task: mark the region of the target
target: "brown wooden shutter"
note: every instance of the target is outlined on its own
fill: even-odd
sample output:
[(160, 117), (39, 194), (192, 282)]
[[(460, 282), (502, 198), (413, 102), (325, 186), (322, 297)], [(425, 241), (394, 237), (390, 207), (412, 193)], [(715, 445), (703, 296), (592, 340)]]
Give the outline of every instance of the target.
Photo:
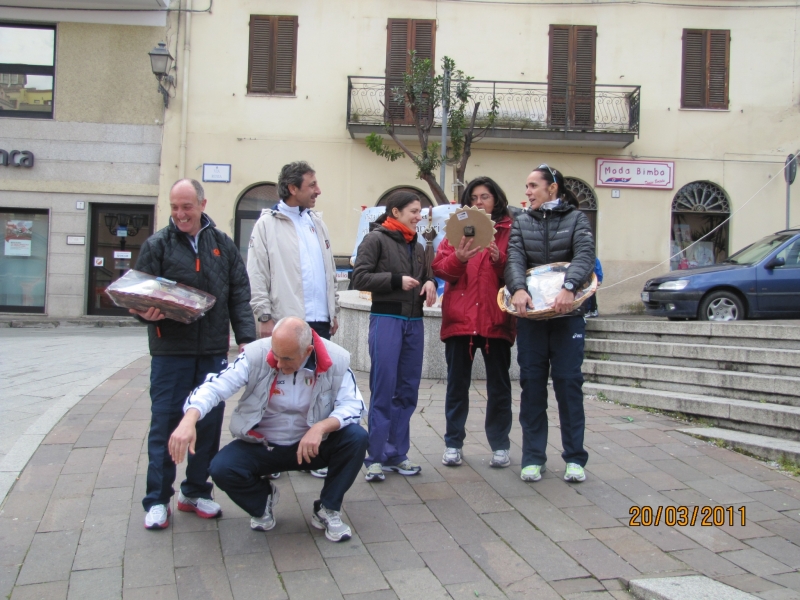
[(250, 22), (250, 35), (248, 87), (248, 93), (270, 93), (270, 54), (272, 35), (272, 25), (270, 17), (252, 15)]
[(729, 60), (729, 50), (730, 32), (726, 30), (697, 30), (685, 29), (683, 36), (683, 57), (681, 106), (685, 108), (697, 108), (728, 109)]
[(410, 51), (414, 50), (420, 59), (430, 59), (433, 64), (435, 56), (435, 20), (389, 19), (387, 27), (387, 48), (385, 104), (391, 120), (397, 123), (410, 123), (410, 116), (403, 101), (398, 102), (393, 99), (392, 89), (403, 86), (403, 75), (410, 70)]
[(274, 92), (290, 94), (295, 92), (296, 45), (297, 31), (297, 17), (289, 17), (281, 16), (276, 18), (276, 42), (275, 61)]
[(248, 79), (248, 93), (262, 93), (291, 94), (295, 93), (297, 32), (298, 17), (294, 16), (276, 16), (252, 15), (250, 22), (250, 59)]
[(551, 126), (562, 127), (568, 123), (569, 128), (592, 129), (594, 124), (596, 41), (596, 26), (550, 25), (548, 91), (548, 121)]
[(705, 32), (701, 30), (691, 30), (685, 29), (683, 36), (683, 62), (682, 85), (682, 108), (705, 108), (705, 67), (706, 63), (705, 42)]
[(582, 129), (590, 129), (594, 127), (595, 79), (596, 27), (592, 26), (575, 26), (573, 37), (573, 63), (574, 75), (572, 81), (575, 85), (573, 89), (574, 97), (570, 122), (576, 127)]
[(571, 26), (557, 25), (550, 25), (548, 91), (548, 120), (552, 126), (564, 126), (566, 118), (570, 64), (570, 38)]
[(411, 21), (406, 19), (388, 19), (386, 81), (385, 88), (385, 105), (388, 112), (388, 118), (395, 122), (406, 122), (406, 110), (404, 101), (394, 101), (392, 89), (402, 87), (403, 83), (403, 76), (408, 69), (410, 59), (409, 55), (411, 27)]
[(729, 64), (729, 44), (730, 36), (728, 30), (709, 30), (708, 35), (708, 72), (707, 81), (708, 97), (707, 104), (708, 108), (728, 109), (728, 86)]

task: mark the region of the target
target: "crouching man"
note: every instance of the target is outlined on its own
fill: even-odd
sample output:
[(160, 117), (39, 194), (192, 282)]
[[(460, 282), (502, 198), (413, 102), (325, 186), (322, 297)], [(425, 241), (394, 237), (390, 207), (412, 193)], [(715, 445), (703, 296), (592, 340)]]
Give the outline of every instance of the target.
[(185, 416), (169, 440), (170, 455), (177, 464), (183, 461), (187, 449), (193, 453), (196, 436), (196, 423), (218, 404), (245, 387), (244, 392), (231, 418), (230, 429), (236, 439), (220, 450), (210, 465), (211, 480), (239, 506), (251, 515), (251, 529), (259, 531), (271, 530), (275, 525), (273, 509), (278, 500), (278, 489), (268, 478), (269, 474), (284, 471), (329, 468), (319, 499), (314, 502), (312, 524), (335, 543), (351, 538), (351, 528), (341, 520), (342, 499), (358, 474), (364, 459), (368, 441), (368, 434), (359, 424), (364, 408), (363, 400), (349, 366), (349, 353), (337, 345), (321, 338), (301, 318), (287, 317), (276, 323), (271, 338), (261, 339), (248, 345), (233, 364), (217, 375), (210, 375), (188, 398), (184, 407)]

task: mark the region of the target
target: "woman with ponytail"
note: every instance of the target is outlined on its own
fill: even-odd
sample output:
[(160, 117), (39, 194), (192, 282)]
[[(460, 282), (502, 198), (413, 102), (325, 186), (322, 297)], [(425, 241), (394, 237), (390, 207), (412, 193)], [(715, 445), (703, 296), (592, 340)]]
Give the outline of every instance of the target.
[(580, 309), (572, 311), (576, 290), (591, 277), (595, 262), (594, 240), (588, 218), (576, 208), (575, 196), (565, 187), (562, 173), (544, 164), (531, 171), (527, 179), (525, 192), (530, 204), (528, 209), (516, 218), (511, 231), (504, 279), (517, 314), (525, 314), (533, 305), (526, 283), (526, 272), (529, 268), (556, 262), (570, 262), (562, 289), (556, 298), (554, 308), (559, 317), (547, 320), (517, 319), (518, 362), (520, 366), (520, 384), (522, 388), (519, 418), (523, 433), (521, 478), (525, 481), (538, 481), (545, 469), (548, 428), (547, 417), (547, 382), (551, 374), (559, 412), (562, 446), (562, 457), (566, 464), (564, 479), (571, 482), (584, 481), (588, 455), (583, 445), (585, 424), (582, 390), (585, 322)]
[(407, 455), (410, 445), (410, 421), (417, 404), (424, 346), (423, 305), (432, 306), (436, 299), (436, 284), (428, 279), (423, 246), (417, 243), (416, 227), (421, 219), (421, 204), (418, 195), (399, 190), (389, 195), (386, 205), (386, 212), (378, 218), (359, 246), (353, 272), (353, 289), (371, 292), (372, 300), (368, 343), (371, 361), (370, 382), (371, 399), (368, 418), (369, 444), (366, 461), (368, 481), (384, 481), (384, 471), (393, 471), (408, 476), (418, 474), (422, 468), (409, 460)]

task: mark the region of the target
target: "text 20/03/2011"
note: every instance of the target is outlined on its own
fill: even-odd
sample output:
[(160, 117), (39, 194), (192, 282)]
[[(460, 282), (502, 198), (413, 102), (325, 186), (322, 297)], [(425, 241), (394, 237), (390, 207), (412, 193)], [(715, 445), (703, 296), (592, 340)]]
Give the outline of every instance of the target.
[(668, 526), (695, 526), (700, 516), (700, 526), (722, 526), (726, 524), (734, 527), (736, 514), (739, 513), (741, 527), (746, 525), (746, 507), (742, 506), (738, 508), (718, 506), (696, 506), (692, 507), (684, 506), (659, 506), (655, 508), (648, 506), (632, 506), (629, 512), (631, 516), (628, 526), (657, 526), (663, 523)]

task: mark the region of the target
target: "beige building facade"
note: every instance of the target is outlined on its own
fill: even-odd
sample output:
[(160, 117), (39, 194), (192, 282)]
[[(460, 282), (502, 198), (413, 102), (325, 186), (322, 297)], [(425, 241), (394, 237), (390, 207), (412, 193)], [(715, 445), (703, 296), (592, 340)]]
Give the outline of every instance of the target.
[[(56, 10), (46, 1), (9, 2), (0, 12), (0, 96), (25, 100), (6, 104), (0, 115), (0, 148), (10, 154), (8, 164), (0, 164), (0, 218), (6, 234), (0, 260), (0, 314), (43, 314), (56, 318), (121, 314), (102, 292), (135, 258), (142, 241), (153, 231), (158, 191), (164, 102), (157, 92), (147, 53), (168, 36), (166, 7), (153, 1), (125, 0), (121, 2), (58, 2), (59, 8), (89, 8), (93, 10)], [(154, 9), (143, 13), (102, 10), (107, 8)]]

